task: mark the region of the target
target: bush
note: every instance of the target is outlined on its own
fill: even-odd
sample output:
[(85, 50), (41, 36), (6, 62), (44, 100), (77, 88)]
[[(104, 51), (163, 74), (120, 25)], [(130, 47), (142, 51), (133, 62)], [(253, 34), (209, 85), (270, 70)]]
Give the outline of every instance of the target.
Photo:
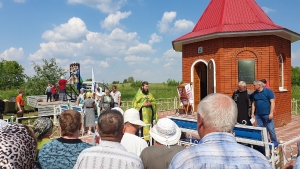
[(130, 86), (130, 87), (135, 88), (139, 88), (141, 85), (143, 81), (141, 80), (136, 80), (136, 81), (131, 83)]
[(177, 81), (173, 79), (168, 79), (167, 81), (167, 85), (170, 86), (177, 86), (181, 84), (181, 82), (179, 81)]

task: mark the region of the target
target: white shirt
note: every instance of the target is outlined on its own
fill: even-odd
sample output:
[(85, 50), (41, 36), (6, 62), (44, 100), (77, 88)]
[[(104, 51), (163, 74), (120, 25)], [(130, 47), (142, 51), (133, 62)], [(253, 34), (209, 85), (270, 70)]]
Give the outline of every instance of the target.
[(100, 144), (97, 146), (92, 147), (84, 150), (80, 153), (75, 165), (73, 169), (90, 169), (94, 168), (109, 169), (144, 169), (143, 163), (142, 162), (140, 158), (136, 155), (127, 151), (119, 142), (115, 142), (103, 140), (101, 140)]
[(134, 153), (138, 156), (140, 156), (141, 153), (144, 148), (148, 147), (148, 146), (147, 142), (143, 139), (135, 135), (127, 133), (124, 133), (123, 137), (121, 141), (121, 143), (127, 150), (128, 151)]
[(119, 101), (120, 96), (121, 98), (121, 93), (118, 91), (117, 90), (114, 94), (113, 90), (110, 94), (113, 98), (115, 103), (118, 103)]

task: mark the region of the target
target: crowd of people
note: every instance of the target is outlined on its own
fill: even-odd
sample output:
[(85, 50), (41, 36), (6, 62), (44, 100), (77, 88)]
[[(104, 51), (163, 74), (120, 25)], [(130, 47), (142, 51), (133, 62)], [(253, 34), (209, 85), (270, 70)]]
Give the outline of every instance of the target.
[[(83, 102), (77, 101), (78, 104), (82, 104), (86, 112), (90, 108), (95, 115), (95, 110), (100, 110), (96, 125), (94, 120), (87, 119), (82, 122), (80, 113), (74, 110), (67, 110), (59, 116), (59, 128), (61, 132), (61, 137), (54, 140), (49, 139), (54, 126), (51, 120), (45, 117), (38, 117), (31, 128), (21, 124), (5, 124), (0, 121), (0, 168), (37, 168), (50, 169), (64, 168), (85, 169), (89, 168), (126, 169), (144, 168), (151, 169), (157, 169), (218, 168), (235, 168), (272, 169), (271, 164), (263, 154), (256, 150), (236, 142), (235, 136), (232, 132), (237, 122), (248, 122), (253, 123), (252, 118), (256, 120), (258, 125), (266, 125), (270, 134), (271, 141), (276, 141), (276, 136), (272, 135), (272, 124), (274, 109), (274, 93), (266, 87), (262, 81), (254, 81), (253, 85), (255, 90), (253, 93), (247, 91), (245, 82), (239, 82), (238, 87), (239, 91), (235, 91), (232, 98), (220, 93), (208, 94), (199, 104), (197, 110), (197, 132), (201, 139), (199, 144), (188, 148), (178, 145), (179, 141), (184, 135), (175, 122), (168, 118), (157, 119), (154, 97), (149, 93), (148, 83), (142, 84), (133, 101), (133, 107), (124, 112), (119, 108), (121, 99), (116, 100), (107, 93), (99, 98), (96, 93), (85, 92), (82, 88)], [(94, 131), (100, 135), (100, 142), (96, 146), (82, 141), (79, 137), (81, 130), (87, 122), (89, 127), (95, 127)], [(104, 108), (102, 103), (104, 98), (111, 103), (110, 108)], [(288, 167), (300, 168), (300, 156), (296, 162)], [(148, 146), (152, 138), (154, 145)], [(246, 113), (246, 116), (241, 113)]]

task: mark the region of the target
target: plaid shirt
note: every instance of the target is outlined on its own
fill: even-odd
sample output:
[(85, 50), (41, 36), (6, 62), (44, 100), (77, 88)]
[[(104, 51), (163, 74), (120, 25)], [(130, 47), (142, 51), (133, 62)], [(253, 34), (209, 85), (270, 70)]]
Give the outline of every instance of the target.
[(171, 163), (168, 169), (184, 169), (199, 168), (204, 169), (208, 168), (215, 169), (220, 169), (224, 168), (231, 169), (235, 168), (244, 169), (272, 169), (271, 164), (267, 161), (266, 157), (257, 151), (243, 145), (237, 143), (233, 135), (229, 133), (219, 132), (215, 132), (206, 135), (205, 137), (201, 139), (199, 145), (192, 147), (180, 152), (173, 158)]

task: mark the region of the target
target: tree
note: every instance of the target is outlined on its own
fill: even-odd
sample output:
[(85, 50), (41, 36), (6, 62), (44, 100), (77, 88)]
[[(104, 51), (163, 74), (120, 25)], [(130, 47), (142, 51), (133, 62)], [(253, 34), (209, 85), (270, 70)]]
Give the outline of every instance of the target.
[(126, 78), (125, 80), (124, 78), (123, 83), (128, 83)]
[(26, 76), (24, 73), (24, 69), (18, 62), (14, 61), (6, 61), (8, 60), (1, 59), (0, 66), (0, 88), (1, 90), (10, 89), (15, 89), (20, 87), (25, 82), (25, 78)]
[(292, 67), (292, 85), (296, 85), (300, 86), (300, 67)]
[(88, 78), (88, 79), (85, 80), (87, 81), (92, 81), (92, 78)]
[(54, 58), (51, 58), (49, 61), (45, 59), (41, 60), (43, 61), (43, 65), (38, 65), (37, 63), (33, 62), (33, 67), (36, 74), (31, 77), (28, 77), (27, 80), (25, 87), (26, 92), (30, 95), (40, 95), (45, 93), (45, 90), (48, 83), (54, 84), (58, 84), (57, 83), (61, 76), (62, 76), (66, 75), (67, 71), (65, 69), (58, 67), (57, 63)]
[(134, 83), (134, 79), (131, 75), (131, 77), (128, 77), (127, 82), (130, 83)]

